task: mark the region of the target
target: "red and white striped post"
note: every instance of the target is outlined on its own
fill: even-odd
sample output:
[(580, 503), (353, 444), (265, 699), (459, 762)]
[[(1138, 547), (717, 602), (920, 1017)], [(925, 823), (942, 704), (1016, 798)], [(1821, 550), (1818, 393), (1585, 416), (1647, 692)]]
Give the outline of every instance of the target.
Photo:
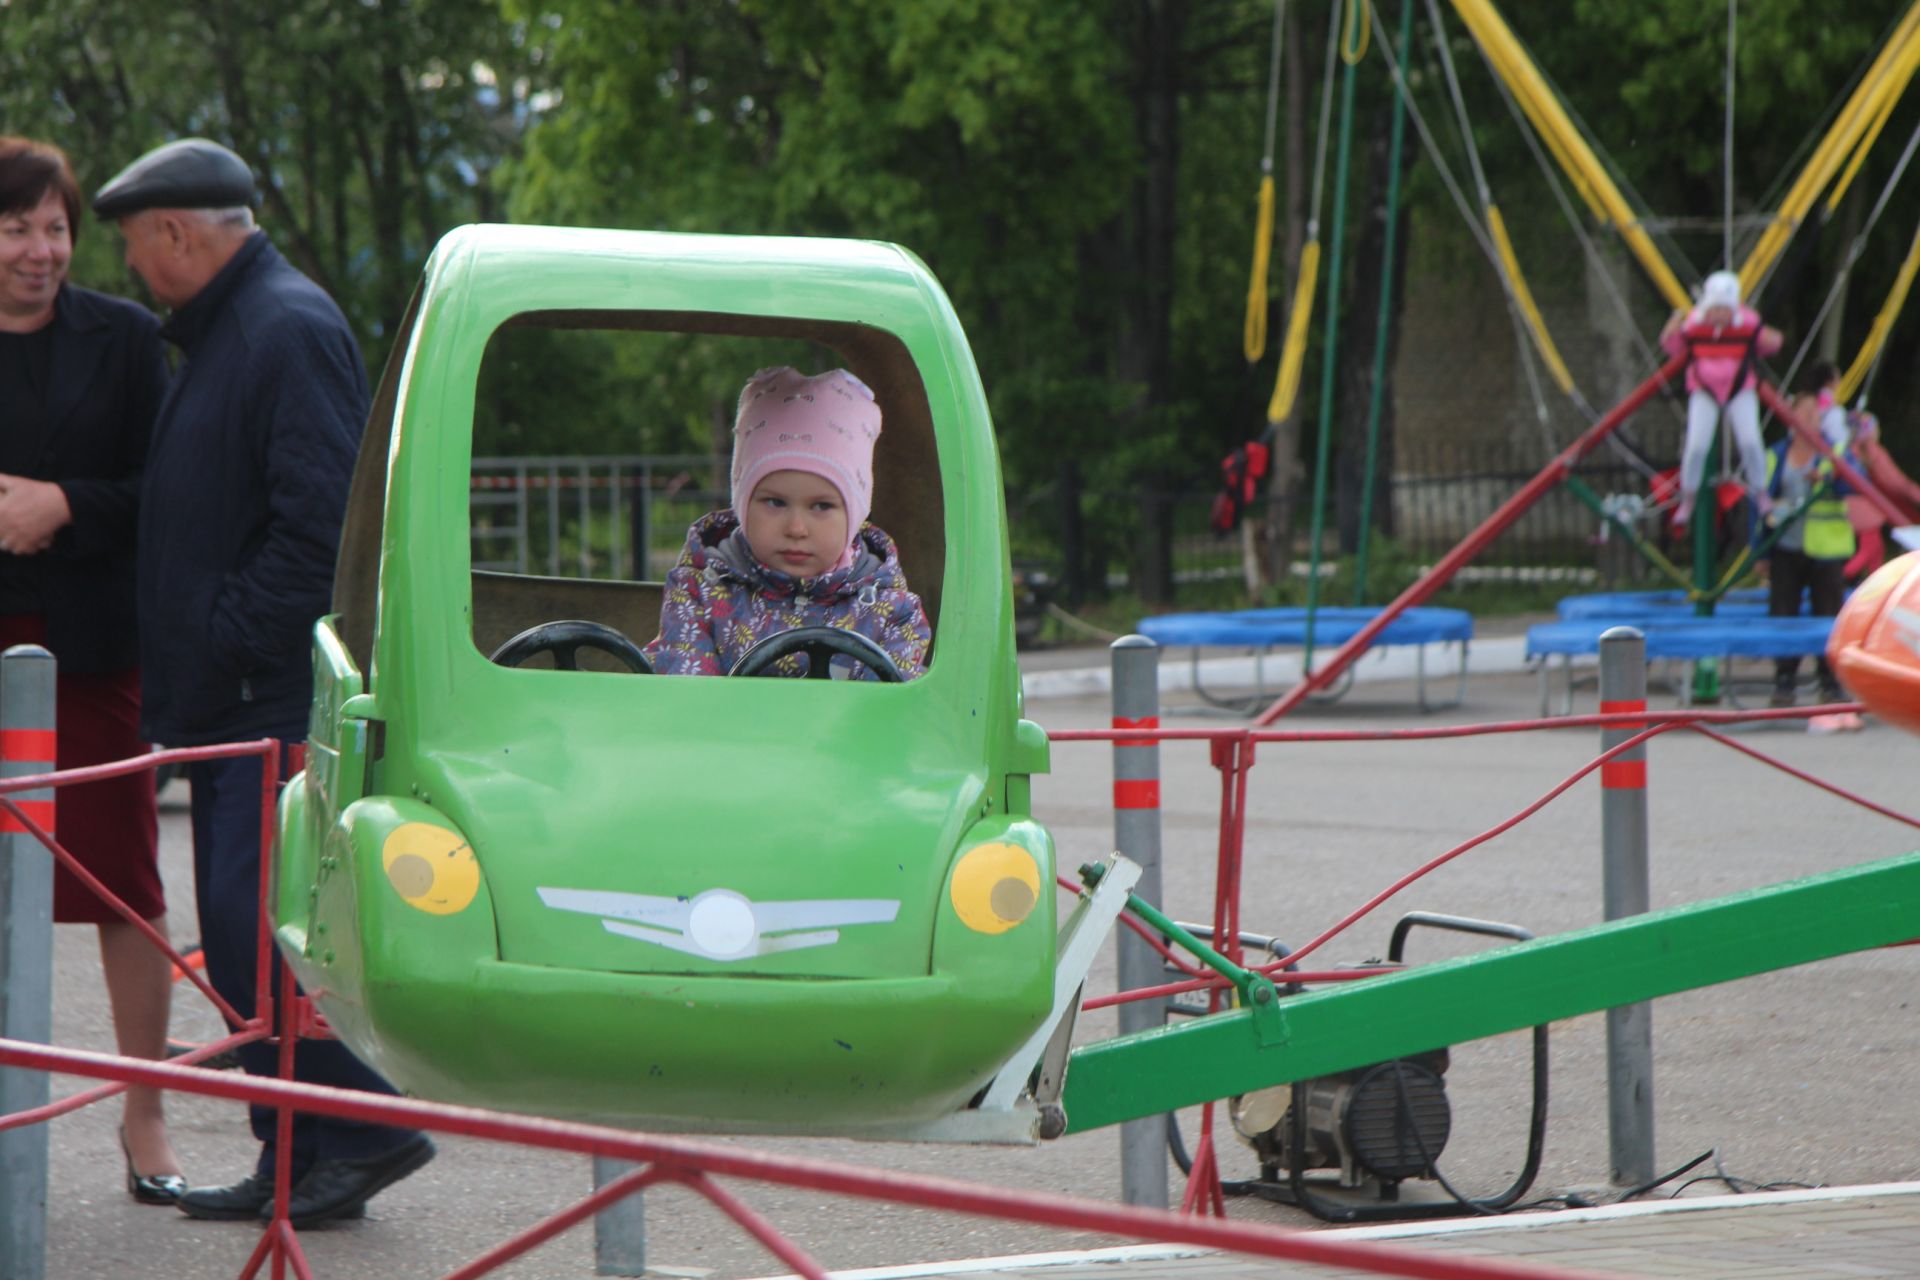
[[(0, 805), (0, 1038), (51, 1044), (53, 857), (28, 831), (14, 812)], [(49, 1136), (45, 1123), (0, 1131), (0, 1276), (8, 1280), (41, 1280), (45, 1275)], [(0, 654), (0, 779), (52, 773), (56, 767), (55, 660), (45, 648), (19, 644)], [(0, 1116), (47, 1105), (50, 1094), (50, 1076), (23, 1068), (0, 1068)], [(50, 835), (55, 825), (52, 787), (13, 793), (7, 798)]]
[[(1642, 1002), (1606, 1010), (1611, 1178), (1617, 1185), (1640, 1186), (1654, 1177), (1651, 1003)], [(1650, 903), (1645, 742), (1601, 764), (1604, 918), (1609, 921), (1646, 912)], [(1645, 639), (1641, 631), (1625, 626), (1607, 629), (1599, 639), (1600, 711), (1604, 714), (1629, 714), (1646, 712)], [(1602, 752), (1627, 741), (1647, 726), (1642, 720), (1602, 728)]]
[[(1113, 749), (1114, 842), (1117, 852), (1139, 865), (1142, 873), (1133, 893), (1156, 908), (1162, 905), (1160, 755), (1158, 742), (1115, 742)], [(1111, 645), (1112, 728), (1117, 729), (1159, 729), (1158, 644), (1142, 635), (1127, 635)], [(1122, 1123), (1120, 1139), (1124, 1203), (1164, 1209), (1168, 1207), (1167, 1117), (1155, 1116)], [(1165, 981), (1161, 959), (1146, 942), (1126, 929), (1115, 929), (1119, 987), (1123, 991), (1160, 985)], [(1164, 999), (1130, 1001), (1119, 1006), (1119, 1028), (1123, 1035), (1157, 1028), (1165, 1023)]]

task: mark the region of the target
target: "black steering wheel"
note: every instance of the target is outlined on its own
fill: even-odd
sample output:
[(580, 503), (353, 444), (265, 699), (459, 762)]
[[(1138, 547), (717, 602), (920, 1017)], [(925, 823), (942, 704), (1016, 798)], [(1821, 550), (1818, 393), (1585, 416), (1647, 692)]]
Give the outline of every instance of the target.
[(490, 655), (490, 661), (517, 668), (539, 653), (552, 652), (555, 670), (579, 671), (578, 650), (583, 647), (598, 650), (618, 659), (634, 674), (652, 674), (653, 670), (643, 651), (619, 630), (593, 621), (573, 619), (545, 622), (526, 629), (505, 642)]
[(758, 642), (736, 662), (728, 675), (749, 677), (772, 674), (771, 667), (779, 659), (795, 652), (805, 652), (809, 660), (808, 679), (831, 679), (830, 660), (835, 653), (849, 657), (866, 666), (884, 683), (904, 683), (905, 678), (891, 657), (877, 643), (860, 633), (829, 626), (808, 626), (776, 633)]

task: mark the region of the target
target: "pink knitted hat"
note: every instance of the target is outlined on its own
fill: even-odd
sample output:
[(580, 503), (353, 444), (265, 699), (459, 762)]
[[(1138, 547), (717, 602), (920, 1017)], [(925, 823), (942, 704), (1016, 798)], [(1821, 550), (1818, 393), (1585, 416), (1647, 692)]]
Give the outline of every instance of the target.
[(808, 378), (789, 366), (759, 370), (743, 388), (737, 412), (731, 470), (731, 505), (741, 520), (760, 480), (774, 471), (795, 470), (823, 477), (839, 491), (847, 512), (849, 547), (869, 515), (872, 502), (872, 455), (881, 427), (881, 413), (871, 390), (855, 376), (840, 368)]

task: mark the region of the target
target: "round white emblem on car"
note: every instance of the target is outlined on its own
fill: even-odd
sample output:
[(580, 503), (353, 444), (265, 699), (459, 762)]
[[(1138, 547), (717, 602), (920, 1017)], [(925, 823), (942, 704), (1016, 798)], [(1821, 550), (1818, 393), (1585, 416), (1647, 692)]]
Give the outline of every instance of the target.
[(758, 933), (751, 902), (743, 896), (730, 890), (717, 888), (705, 891), (694, 898), (690, 906), (687, 924), (687, 936), (705, 954), (716, 959), (731, 959), (748, 954), (754, 947)]

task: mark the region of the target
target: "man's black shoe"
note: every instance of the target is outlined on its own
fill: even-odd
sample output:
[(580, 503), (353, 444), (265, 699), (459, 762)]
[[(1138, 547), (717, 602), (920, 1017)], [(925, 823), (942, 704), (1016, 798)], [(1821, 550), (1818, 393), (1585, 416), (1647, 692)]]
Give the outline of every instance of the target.
[[(241, 1181), (225, 1186), (188, 1189), (175, 1203), (188, 1216), (205, 1220), (257, 1220), (263, 1216), (270, 1216), (274, 1185), (271, 1175), (256, 1173)], [(364, 1217), (365, 1207), (362, 1203), (334, 1216), (338, 1218)]]
[(239, 1182), (223, 1186), (190, 1188), (181, 1195), (176, 1202), (178, 1208), (190, 1217), (208, 1220), (244, 1220), (257, 1218), (264, 1206), (270, 1205), (274, 1190), (273, 1177), (256, 1172)]
[[(437, 1154), (434, 1145), (425, 1134), (418, 1134), (387, 1153), (359, 1159), (335, 1159), (316, 1162), (294, 1186), (289, 1200), (288, 1215), (296, 1229), (363, 1214), (367, 1199), (426, 1165)], [(272, 1210), (270, 1199), (256, 1208), (259, 1217), (270, 1218)]]

